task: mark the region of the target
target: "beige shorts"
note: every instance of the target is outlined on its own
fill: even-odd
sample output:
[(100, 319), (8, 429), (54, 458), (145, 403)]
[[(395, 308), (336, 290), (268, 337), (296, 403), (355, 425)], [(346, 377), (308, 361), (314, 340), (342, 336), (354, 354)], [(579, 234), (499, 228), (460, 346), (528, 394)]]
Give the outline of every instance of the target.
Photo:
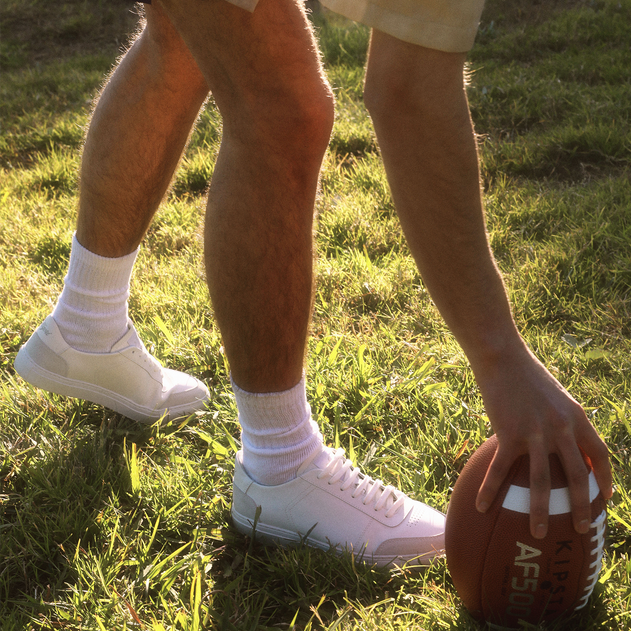
[[(467, 52), (472, 48), (484, 5), (484, 0), (321, 0), (323, 5), (334, 12), (407, 42), (447, 52)], [(227, 0), (234, 4), (250, 11), (254, 11), (258, 0)]]
[(407, 42), (447, 52), (467, 52), (472, 48), (484, 5), (484, 0), (321, 0), (322, 4), (329, 9), (344, 16)]

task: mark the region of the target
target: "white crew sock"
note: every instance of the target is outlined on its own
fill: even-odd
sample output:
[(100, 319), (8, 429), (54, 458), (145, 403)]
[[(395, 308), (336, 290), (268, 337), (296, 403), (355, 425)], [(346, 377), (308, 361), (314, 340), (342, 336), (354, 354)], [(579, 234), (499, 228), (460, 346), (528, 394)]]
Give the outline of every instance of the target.
[(127, 303), (131, 276), (138, 249), (125, 257), (108, 258), (97, 255), (84, 248), (74, 235), (72, 243), (72, 247), (68, 272), (64, 280), (64, 288), (52, 314), (66, 342), (75, 349), (84, 352), (107, 353), (117, 341), (121, 339), (128, 329), (128, 312)]
[(260, 394), (246, 392), (232, 382), (239, 412), (239, 420), (242, 429), (243, 465), (248, 474), (255, 482), (265, 485), (278, 485), (295, 478), (298, 470), (304, 461), (315, 452), (323, 449), (323, 439), (317, 425), (311, 418), (311, 410), (306, 398), (305, 377), (296, 386), (283, 392)]

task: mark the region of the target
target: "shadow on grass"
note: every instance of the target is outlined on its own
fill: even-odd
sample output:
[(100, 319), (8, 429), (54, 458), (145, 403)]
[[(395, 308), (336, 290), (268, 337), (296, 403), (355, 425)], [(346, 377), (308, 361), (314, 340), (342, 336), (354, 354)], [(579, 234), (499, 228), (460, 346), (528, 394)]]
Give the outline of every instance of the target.
[[(431, 628), (470, 630), (481, 628), (462, 607), (451, 622), (445, 618), (453, 606), (433, 607), (432, 598), (451, 598), (455, 593), (443, 561), (421, 572), (380, 569), (363, 565), (347, 554), (340, 557), (303, 546), (287, 549), (262, 546), (235, 532), (229, 525), (229, 486), (205, 489), (226, 499), (213, 513), (212, 502), (196, 490), (197, 481), (185, 491), (193, 508), (178, 508), (178, 497), (170, 498), (170, 506), (159, 493), (161, 482), (140, 488), (134, 472), (142, 463), (131, 464), (132, 454), (146, 453), (157, 469), (167, 469), (169, 458), (175, 459), (174, 445), (201, 452), (206, 445), (189, 423), (159, 429), (143, 427), (86, 403), (76, 402), (63, 427), (45, 438), (46, 446), (27, 441), (15, 447), (0, 465), (0, 612), (17, 630), (42, 617), (42, 628), (64, 624), (58, 614), (64, 607), (72, 612), (74, 622), (114, 611), (117, 597), (142, 608), (146, 625), (148, 612), (163, 613), (169, 598), (176, 609), (187, 601), (203, 564), (201, 611), (210, 628), (239, 631), (243, 629), (329, 629), (366, 624), (366, 629), (379, 629), (380, 615), (388, 624), (396, 617), (409, 616), (413, 629), (429, 620)], [(566, 624), (546, 627), (552, 631), (605, 629), (610, 610), (602, 598), (602, 590), (598, 590), (587, 612)], [(73, 595), (87, 592), (94, 601), (115, 597), (109, 606), (73, 603)], [(177, 554), (172, 565), (166, 564), (151, 586), (147, 577), (170, 554)], [(226, 459), (225, 479), (231, 478), (230, 459)], [(164, 580), (166, 575), (176, 576), (175, 583)], [(152, 476), (145, 463), (143, 478)], [(201, 481), (210, 488), (212, 481)]]
[(69, 445), (34, 444), (33, 440), (26, 438), (22, 449), (18, 446), (6, 453), (0, 472), (2, 499), (0, 506), (0, 602), (8, 603), (39, 598), (45, 589), (50, 593), (67, 583), (72, 585), (75, 575), (71, 559), (84, 547), (96, 543), (100, 537), (99, 514), (103, 506), (126, 496), (130, 488), (129, 477), (120, 474), (125, 471), (124, 454), (120, 443), (104, 441), (101, 435), (82, 432), (72, 437)]
[[(85, 580), (85, 566), (82, 577), (78, 567), (90, 556), (87, 551), (93, 549), (103, 556), (103, 568), (95, 568), (94, 583), (103, 582), (107, 592), (106, 564), (108, 555), (102, 551), (116, 533), (118, 525), (112, 522), (112, 512), (128, 525), (137, 526), (146, 509), (134, 491), (128, 463), (127, 443), (133, 441), (134, 445), (148, 445), (157, 432), (152, 428), (143, 428), (115, 414), (81, 401), (69, 401), (65, 410), (56, 407), (54, 400), (34, 417), (11, 445), (5, 442), (0, 465), (0, 618), (26, 622), (51, 610), (51, 605), (62, 600)], [(39, 406), (15, 400), (14, 407), (23, 411), (14, 417), (16, 427), (23, 424)]]

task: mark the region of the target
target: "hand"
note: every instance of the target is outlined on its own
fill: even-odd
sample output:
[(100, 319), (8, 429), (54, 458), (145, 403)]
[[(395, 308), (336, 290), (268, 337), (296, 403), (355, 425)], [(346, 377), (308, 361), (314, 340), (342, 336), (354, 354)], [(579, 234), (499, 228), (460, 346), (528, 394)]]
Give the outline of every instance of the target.
[(586, 416), (582, 408), (526, 347), (517, 350), (488, 369), (476, 371), (476, 378), (480, 387), (487, 412), (498, 439), (498, 448), (479, 491), (476, 506), (482, 513), (488, 509), (515, 460), (523, 454), (530, 457), (530, 485), (531, 489), (530, 530), (534, 538), (543, 538), (547, 535), (550, 482), (549, 453), (558, 453), (568, 481), (574, 528), (582, 534), (589, 530), (591, 522), (587, 467), (581, 450), (591, 461), (595, 476), (603, 496), (608, 499), (612, 494), (612, 477), (607, 448)]

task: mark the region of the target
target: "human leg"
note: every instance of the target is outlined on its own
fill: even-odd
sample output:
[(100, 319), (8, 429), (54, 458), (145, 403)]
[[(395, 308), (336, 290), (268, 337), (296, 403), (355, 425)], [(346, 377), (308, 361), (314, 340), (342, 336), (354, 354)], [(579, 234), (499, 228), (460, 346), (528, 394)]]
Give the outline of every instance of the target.
[(66, 341), (77, 350), (89, 352), (107, 352), (127, 331), (127, 306), (128, 288), (137, 248), (168, 187), (194, 121), (209, 88), (184, 43), (162, 10), (157, 7), (146, 7), (146, 27), (116, 68), (101, 95), (91, 120), (83, 152), (76, 237), (64, 289), (53, 315)]
[(162, 0), (205, 74), (223, 118), (223, 140), (209, 193), (206, 230), (206, 265), (209, 288), (235, 382), (249, 392), (283, 391), (296, 385), (301, 378), (312, 291), (312, 234), (313, 210), (321, 162), (328, 140), (333, 117), (333, 101), (315, 52), (315, 45), (303, 12), (296, 2), (261, 1), (252, 15), (221, 0), (200, 2)]
[(293, 475), (304, 459), (322, 447), (321, 437), (311, 419), (304, 386), (300, 386), (312, 293), (312, 236), (313, 210), (321, 162), (328, 141), (333, 117), (333, 100), (315, 51), (315, 44), (301, 5), (291, 0), (279, 2), (262, 0), (253, 15), (222, 0), (207, 3), (162, 1), (203, 70), (223, 118), (223, 139), (209, 193), (206, 227), (206, 269), (211, 298), (230, 364), (239, 411), (246, 464), (255, 479), (272, 485)]
[(209, 392), (202, 383), (186, 375), (162, 368), (146, 351), (127, 318), (127, 300), (131, 274), (137, 247), (168, 186), (198, 111), (208, 91), (205, 81), (182, 41), (162, 11), (152, 7), (147, 9), (147, 26), (118, 66), (104, 90), (94, 113), (86, 141), (82, 165), (79, 218), (64, 290), (53, 313), (20, 351), (16, 360), (16, 369), (29, 383), (57, 393), (84, 398), (104, 405), (140, 421), (153, 422), (162, 416), (187, 414), (203, 406)]
[(185, 45), (161, 9), (151, 6), (146, 8), (147, 25), (111, 76), (100, 97), (90, 124), (83, 153), (76, 238), (64, 289), (53, 315), (65, 340), (76, 350), (91, 352), (107, 352), (127, 330), (127, 306), (128, 288), (137, 248), (168, 187), (192, 126), (208, 90), (206, 83)]
[[(202, 3), (185, 0), (161, 0), (205, 75), (224, 118), (224, 137), (209, 196), (206, 232), (208, 283), (234, 378), (244, 449), (237, 454), (232, 515), (238, 529), (251, 535), (257, 508), (262, 507), (256, 526), (264, 539), (282, 542), (297, 541), (309, 532), (308, 544), (324, 548), (349, 548), (370, 562), (411, 561), (426, 563), (442, 549), (444, 516), (361, 474), (339, 453), (323, 448), (321, 438), (304, 426), (312, 423), (301, 380), (306, 333), (310, 314), (313, 210), (319, 170), (332, 124), (332, 100), (321, 71), (312, 37), (299, 2), (287, 0), (261, 0), (253, 15), (234, 8), (221, 0)], [(278, 475), (264, 461), (282, 462), (299, 447), (300, 454)]]
[(137, 248), (168, 187), (200, 108), (208, 93), (208, 87), (184, 43), (160, 8), (152, 5), (145, 8), (147, 22), (143, 31), (118, 65), (100, 96), (89, 126), (82, 158), (77, 236), (79, 242), (91, 252), (104, 257), (119, 257), (129, 254)]

